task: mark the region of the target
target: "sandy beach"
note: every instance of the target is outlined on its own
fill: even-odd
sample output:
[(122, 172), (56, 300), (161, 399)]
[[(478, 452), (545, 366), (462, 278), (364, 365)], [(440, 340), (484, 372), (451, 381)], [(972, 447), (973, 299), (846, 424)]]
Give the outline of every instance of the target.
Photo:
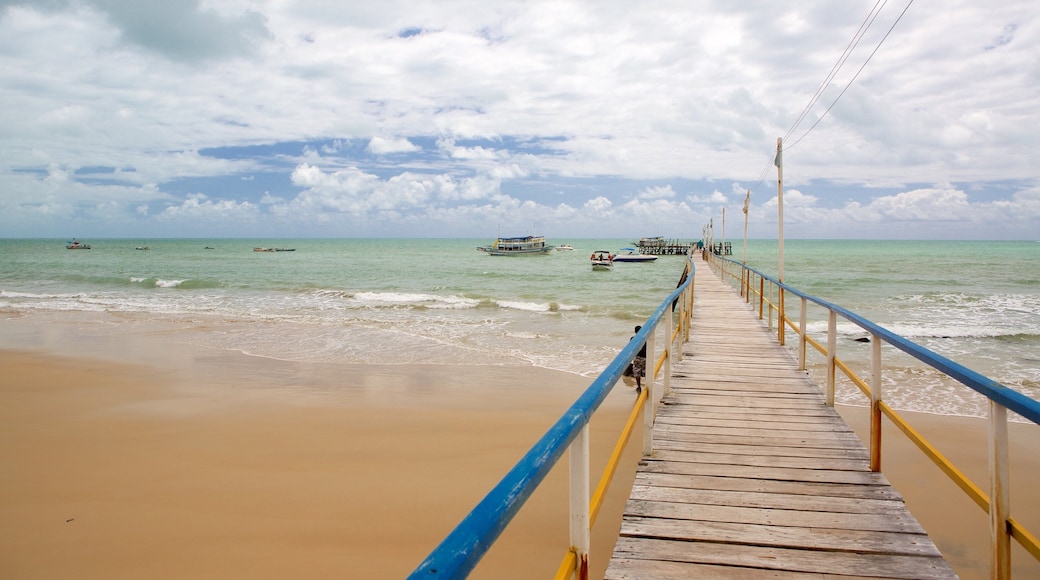
[[(213, 390), (182, 383), (172, 370), (21, 351), (0, 352), (0, 414), (0, 459), (6, 467), (0, 481), (0, 576), (7, 578), (236, 578), (335, 577), (400, 578), (406, 576), (504, 474), (587, 384), (583, 378), (529, 368), (504, 368), (459, 369), (426, 367), (352, 369), (346, 391), (321, 388), (343, 379), (339, 369), (266, 360), (226, 360), (224, 367), (235, 372), (216, 381), (225, 387)], [(551, 577), (567, 546), (566, 461), (514, 520), (473, 576), (488, 578)], [(625, 415), (624, 403), (608, 399), (605, 416), (593, 424), (593, 451), (600, 471)], [(622, 490), (602, 514), (596, 542), (606, 542), (596, 565), (605, 568), (627, 491)], [(405, 376), (411, 380), (408, 398), (399, 389)], [(248, 358), (231, 352), (219, 357)]]
[[(103, 346), (110, 356), (58, 356), (46, 348), (0, 350), (0, 459), (6, 467), (0, 481), (0, 576), (7, 578), (310, 578), (331, 577), (400, 578), (405, 577), (487, 492), (588, 384), (589, 379), (532, 367), (352, 366), (286, 362), (144, 340), (122, 346), (138, 363), (116, 363), (119, 341)], [(883, 468), (962, 578), (987, 577), (987, 517), (890, 425), (886, 425)], [(552, 576), (567, 546), (566, 461), (524, 508), (474, 573), (475, 578), (543, 578)], [(910, 420), (979, 485), (987, 485), (984, 420), (914, 414)], [(1038, 427), (1012, 424), (1012, 503), (1014, 516), (1035, 532), (1040, 529)], [(635, 445), (594, 533), (593, 577), (601, 575), (611, 552), (639, 447)], [(602, 469), (634, 395), (621, 386), (592, 425), (593, 474)], [(1040, 568), (1016, 544), (1013, 559), (1016, 578), (1040, 577)], [(866, 408), (845, 406), (840, 410), (858, 431), (866, 426)]]

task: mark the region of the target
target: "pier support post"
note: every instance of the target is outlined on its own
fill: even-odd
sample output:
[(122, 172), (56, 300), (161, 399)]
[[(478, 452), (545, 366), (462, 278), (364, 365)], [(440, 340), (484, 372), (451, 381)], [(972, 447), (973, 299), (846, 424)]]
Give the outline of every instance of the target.
[(870, 466), (872, 472), (881, 472), (882, 417), (880, 405), (882, 398), (881, 353), (881, 338), (873, 333), (871, 339), (872, 352), (871, 361), (871, 380), (870, 397), (871, 401), (870, 436)]
[(1007, 408), (990, 399), (989, 420), (989, 451), (990, 497), (989, 512), (991, 532), (991, 568), (990, 579), (1011, 579), (1010, 544), (1007, 521), (1010, 514), (1008, 454), (1008, 439)]
[(590, 452), (589, 427), (587, 423), (579, 432), (569, 448), (570, 508), (570, 543), (576, 557), (577, 578), (584, 580), (588, 578), (588, 564), (589, 560), (591, 519), (590, 514), (590, 471), (589, 458)]

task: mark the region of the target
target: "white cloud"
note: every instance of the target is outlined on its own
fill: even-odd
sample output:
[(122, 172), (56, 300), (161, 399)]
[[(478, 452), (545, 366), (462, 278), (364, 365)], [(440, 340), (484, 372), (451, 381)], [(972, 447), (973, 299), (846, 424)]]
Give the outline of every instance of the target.
[(404, 138), (389, 139), (381, 137), (374, 137), (369, 141), (368, 150), (379, 155), (394, 153), (405, 153), (419, 151), (418, 147), (411, 143), (408, 139)]
[[(776, 138), (788, 131), (872, 6), (871, 2), (799, 4), (718, 2), (641, 4), (581, 1), (551, 5), (513, 1), (330, 3), (288, 4), (271, 0), (161, 2), (154, 0), (13, 0), (0, 9), (1, 86), (0, 139), (0, 226), (16, 233), (109, 219), (114, 232), (131, 221), (146, 232), (149, 223), (194, 211), (225, 216), (227, 229), (297, 216), (332, 223), (346, 215), (367, 216), (380, 225), (445, 221), (444, 236), (463, 231), (460, 220), (508, 219), (508, 211), (524, 212), (523, 219), (580, 230), (591, 213), (640, 235), (641, 219), (670, 228), (673, 220), (688, 219), (694, 231), (724, 207), (738, 212), (747, 188), (764, 220), (775, 192), (775, 171), (770, 162)], [(1028, 0), (987, 5), (951, 0), (940, 19), (913, 5), (861, 74), (815, 128), (799, 141), (849, 81), (899, 13), (889, 5), (801, 125), (785, 141), (785, 209), (808, 237), (849, 232), (851, 227), (910, 219), (938, 224), (935, 235), (957, 235), (956, 223), (992, 221), (980, 230), (1033, 237), (1040, 228), (1040, 209), (1033, 201), (1040, 177), (1035, 161), (1040, 104), (1040, 7)]]

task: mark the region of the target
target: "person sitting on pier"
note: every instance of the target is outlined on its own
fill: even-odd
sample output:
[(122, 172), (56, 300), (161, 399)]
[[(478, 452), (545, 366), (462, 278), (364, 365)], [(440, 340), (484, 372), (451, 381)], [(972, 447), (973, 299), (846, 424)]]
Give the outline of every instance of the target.
[[(626, 369), (622, 376), (634, 377), (636, 384), (636, 392), (641, 393), (641, 379), (645, 376), (646, 356), (646, 343), (644, 342), (641, 347), (639, 352), (630, 365)], [(641, 326), (637, 325), (634, 330), (636, 334), (641, 330)]]

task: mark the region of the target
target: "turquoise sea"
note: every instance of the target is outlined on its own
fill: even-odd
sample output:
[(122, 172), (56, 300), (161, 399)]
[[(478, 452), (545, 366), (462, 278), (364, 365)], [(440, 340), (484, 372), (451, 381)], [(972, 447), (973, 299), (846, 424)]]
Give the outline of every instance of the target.
[[(495, 257), (476, 251), (487, 239), (90, 239), (91, 250), (66, 250), (66, 240), (8, 240), (0, 240), (0, 312), (4, 320), (37, 320), (46, 325), (74, 325), (92, 342), (157, 320), (167, 326), (166, 340), (284, 360), (350, 364), (421, 364), (538, 366), (593, 378), (624, 345), (637, 325), (675, 288), (685, 260), (665, 255), (652, 264), (618, 263), (612, 272), (592, 272), (587, 260), (591, 251), (633, 246), (633, 239), (548, 239), (551, 244), (571, 243), (576, 250), (529, 257)], [(789, 284), (861, 314), (921, 344), (1035, 398), (1040, 398), (1040, 242), (832, 241), (787, 240), (783, 276)], [(885, 353), (886, 396), (899, 409), (979, 416), (985, 408), (981, 401), (902, 356)], [(747, 243), (747, 263), (772, 276), (778, 272), (778, 242), (753, 239)], [(864, 360), (863, 331), (843, 323), (838, 354), (855, 362)], [(0, 322), (0, 347), (48, 348), (46, 333), (29, 337)], [(809, 331), (822, 332), (826, 327), (824, 313), (810, 311)], [(253, 252), (255, 246), (293, 248), (293, 252)], [(730, 239), (735, 260), (743, 258), (743, 242)], [(862, 401), (845, 387), (838, 400), (853, 403)]]

